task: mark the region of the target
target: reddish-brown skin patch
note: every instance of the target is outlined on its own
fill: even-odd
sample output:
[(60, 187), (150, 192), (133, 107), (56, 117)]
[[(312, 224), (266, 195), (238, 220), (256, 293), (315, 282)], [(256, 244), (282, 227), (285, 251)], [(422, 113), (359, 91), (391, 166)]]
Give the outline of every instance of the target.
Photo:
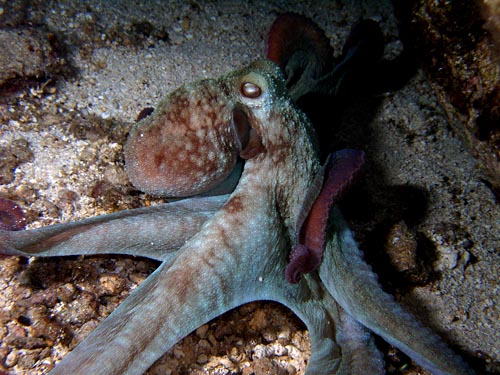
[(26, 223), (26, 219), (24, 213), (20, 207), (14, 202), (8, 199), (0, 198), (0, 230), (16, 231), (25, 229)]
[(232, 199), (224, 206), (224, 210), (225, 210), (230, 214), (238, 213), (243, 212), (244, 208), (245, 208), (243, 200), (240, 196), (237, 196)]

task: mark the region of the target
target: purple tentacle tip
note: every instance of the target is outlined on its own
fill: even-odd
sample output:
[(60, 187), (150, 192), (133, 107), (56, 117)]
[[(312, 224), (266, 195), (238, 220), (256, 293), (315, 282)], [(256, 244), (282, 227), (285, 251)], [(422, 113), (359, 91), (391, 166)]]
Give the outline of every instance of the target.
[(285, 270), (285, 277), (287, 281), (293, 284), (298, 283), (302, 274), (311, 272), (317, 269), (321, 263), (322, 257), (322, 253), (320, 254), (314, 251), (308, 247), (302, 244), (296, 244), (292, 249), (290, 256), (289, 263)]
[(26, 225), (26, 219), (24, 213), (20, 207), (14, 202), (8, 199), (0, 198), (0, 229), (10, 231), (17, 231), (25, 229)]

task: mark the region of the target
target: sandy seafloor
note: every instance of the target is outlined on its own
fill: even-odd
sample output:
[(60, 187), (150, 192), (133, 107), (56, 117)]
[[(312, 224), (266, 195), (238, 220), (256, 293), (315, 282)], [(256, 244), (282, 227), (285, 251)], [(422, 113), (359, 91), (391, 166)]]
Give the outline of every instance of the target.
[[(396, 23), (389, 2), (259, 1), (244, 2), (228, 1), (91, 1), (75, 2), (68, 0), (33, 6), (33, 17), (74, 44), (70, 45), (70, 61), (80, 74), (59, 79), (55, 88), (43, 93), (41, 87), (22, 91), (1, 103), (0, 147), (6, 147), (20, 137), (28, 142), (34, 158), (16, 168), (14, 182), (0, 186), (0, 195), (19, 201), (27, 213), (30, 228), (88, 217), (159, 201), (131, 189), (123, 169), (122, 145), (126, 132), (142, 108), (155, 105), (165, 94), (185, 82), (217, 75), (263, 57), (265, 32), (278, 13), (291, 10), (308, 16), (323, 28), (338, 53), (351, 27), (362, 16), (380, 21), (387, 41), (386, 52), (388, 59), (400, 52)], [(381, 237), (373, 234), (386, 223), (393, 233), (384, 241), (417, 243), (418, 255), (432, 258), (419, 260), (432, 277), (418, 276), (401, 288), (398, 279), (382, 279), (384, 286), (395, 293), (397, 299), (471, 361), (479, 374), (500, 371), (500, 310), (499, 285), (500, 211), (492, 192), (486, 186), (476, 162), (448, 126), (446, 118), (421, 70), (402, 89), (382, 95), (378, 109), (366, 124), (362, 100), (342, 117), (350, 127), (363, 126), (371, 133), (367, 145), (368, 171), (344, 207), (358, 212), (346, 213), (362, 245)], [(48, 260), (13, 258), (0, 259), (0, 369), (10, 374), (39, 374), (46, 373), (127, 296), (156, 266), (155, 262), (130, 257), (102, 256)], [(173, 348), (149, 370), (148, 374), (303, 374), (310, 354), (308, 332), (298, 319), (281, 306), (260, 302), (244, 306), (202, 327)], [(426, 198), (424, 213), (417, 223), (375, 218), (383, 209), (348, 202), (367, 200), (365, 194), (380, 202), (400, 199), (408, 205), (410, 191)], [(388, 372), (402, 374), (426, 373), (380, 341), (388, 363)], [(135, 44), (105, 32), (128, 27), (146, 19), (155, 31)], [(383, 243), (365, 248), (385, 248)], [(96, 23), (101, 27), (83, 27)]]

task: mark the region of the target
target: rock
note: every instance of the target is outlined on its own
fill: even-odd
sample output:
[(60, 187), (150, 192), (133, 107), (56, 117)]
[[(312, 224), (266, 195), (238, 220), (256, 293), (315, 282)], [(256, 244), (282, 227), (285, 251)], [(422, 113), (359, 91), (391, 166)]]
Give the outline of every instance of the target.
[[(0, 147), (0, 185), (11, 183), (15, 177), (14, 171), (19, 165), (33, 160), (33, 154), (27, 141), (21, 138), (18, 138), (5, 147)], [(0, 76), (2, 73), (0, 70)]]
[(430, 0), (414, 0), (409, 2), (394, 2), (401, 27), (405, 48), (414, 48), (415, 56), (427, 71), (430, 82), (449, 118), (449, 124), (465, 143), (471, 152), (480, 162), (481, 166), (486, 173), (488, 181), (498, 198), (500, 191), (500, 1), (437, 2)]
[(2, 54), (0, 54), (0, 88), (7, 91), (16, 91), (20, 84), (24, 82), (33, 80), (47, 82), (56, 74), (61, 72), (62, 68), (66, 66), (66, 61), (62, 56), (63, 49), (54, 33), (46, 32), (39, 28), (17, 28), (9, 30), (0, 30), (0, 45), (2, 49)]

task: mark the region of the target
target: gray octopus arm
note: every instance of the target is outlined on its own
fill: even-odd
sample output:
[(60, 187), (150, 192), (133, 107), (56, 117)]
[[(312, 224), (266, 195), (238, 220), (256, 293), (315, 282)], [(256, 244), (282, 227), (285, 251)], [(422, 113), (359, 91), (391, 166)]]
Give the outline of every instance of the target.
[[(262, 299), (274, 300), (286, 306), (296, 314), (306, 325), (310, 335), (311, 345), (311, 355), (305, 375), (347, 375), (351, 374), (362, 375), (384, 375), (384, 362), (381, 354), (375, 345), (373, 337), (366, 328), (348, 315), (336, 302), (325, 288), (317, 274), (305, 274), (298, 284), (282, 283), (282, 270), (274, 273), (276, 284), (269, 288), (267, 293), (262, 295)], [(335, 252), (334, 245), (328, 249)]]
[(396, 302), (392, 296), (384, 292), (370, 266), (364, 262), (362, 253), (357, 246), (347, 225), (338, 209), (333, 209), (331, 222), (335, 228), (327, 245), (327, 250), (320, 269), (320, 277), (327, 289), (340, 306), (345, 309), (348, 314), (375, 333), (404, 352), (422, 366), (436, 375), (455, 374), (453, 375), (473, 374), (461, 358), (451, 351), (436, 334), (418, 322), (413, 315), (407, 312)]
[(171, 263), (165, 262), (143, 283), (101, 324), (54, 369), (50, 374), (107, 374), (143, 374), (159, 356), (196, 328), (234, 306), (230, 301), (235, 295), (223, 295), (218, 292), (229, 280), (223, 281), (209, 275), (212, 270), (208, 264), (200, 265), (189, 261), (192, 256), (186, 247)]
[(155, 206), (123, 211), (91, 218), (75, 222), (61, 224), (23, 231), (6, 231), (0, 230), (0, 254), (49, 257), (58, 256), (100, 254), (121, 254), (142, 256), (158, 260), (166, 260), (199, 230), (204, 223), (227, 201), (228, 195), (210, 197), (185, 199), (175, 202)]

